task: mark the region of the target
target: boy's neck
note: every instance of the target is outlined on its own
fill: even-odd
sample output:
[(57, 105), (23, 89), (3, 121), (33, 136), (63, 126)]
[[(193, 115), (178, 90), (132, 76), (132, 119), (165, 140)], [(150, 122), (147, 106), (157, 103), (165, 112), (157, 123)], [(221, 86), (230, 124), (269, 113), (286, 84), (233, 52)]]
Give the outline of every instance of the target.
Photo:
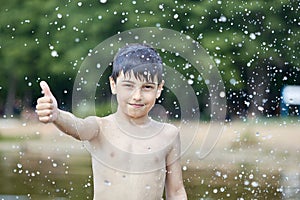
[(149, 125), (150, 121), (151, 123), (151, 117), (150, 119), (148, 115), (141, 117), (137, 118), (133, 118), (125, 114), (120, 110), (118, 109), (116, 113), (115, 112), (115, 116), (118, 120), (119, 121), (126, 121), (124, 122), (129, 123), (135, 126), (145, 126)]
[(154, 120), (151, 119), (148, 115), (144, 117), (136, 119), (128, 116), (124, 113), (121, 111), (117, 111), (117, 112), (112, 115), (112, 116), (120, 130), (127, 135), (128, 135), (133, 138), (144, 139), (151, 138), (161, 133), (164, 127), (164, 123), (158, 123)]

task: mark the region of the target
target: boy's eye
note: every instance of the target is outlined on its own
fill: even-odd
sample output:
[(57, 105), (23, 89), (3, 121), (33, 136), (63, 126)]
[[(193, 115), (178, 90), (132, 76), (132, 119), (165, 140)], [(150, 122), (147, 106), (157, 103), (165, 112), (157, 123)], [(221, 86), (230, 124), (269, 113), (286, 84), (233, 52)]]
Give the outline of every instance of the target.
[(142, 87), (147, 90), (151, 90), (155, 88), (154, 87), (153, 85), (146, 85)]
[(124, 84), (123, 86), (125, 87), (132, 88), (134, 86), (131, 84)]

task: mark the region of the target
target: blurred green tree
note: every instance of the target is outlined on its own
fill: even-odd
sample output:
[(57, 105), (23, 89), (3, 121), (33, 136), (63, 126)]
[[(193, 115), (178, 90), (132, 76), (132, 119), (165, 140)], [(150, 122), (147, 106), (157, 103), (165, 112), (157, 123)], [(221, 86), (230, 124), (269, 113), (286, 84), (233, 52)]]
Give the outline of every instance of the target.
[[(0, 105), (9, 117), (12, 113), (17, 99), (22, 99), (23, 106), (30, 107), (35, 105), (35, 99), (41, 94), (37, 83), (43, 78), (49, 82), (60, 102), (66, 109), (70, 109), (73, 80), (84, 58), (95, 46), (111, 36), (123, 31), (139, 27), (159, 27), (172, 29), (188, 35), (199, 42), (207, 51), (216, 63), (224, 81), (228, 98), (228, 113), (233, 117), (244, 117), (255, 115), (261, 115), (272, 116), (278, 114), (278, 108), (280, 100), (280, 89), (286, 84), (300, 84), (299, 80), (299, 2), (286, 0), (273, 2), (260, 0), (242, 1), (238, 2), (234, 1), (211, 0), (207, 1), (186, 1), (182, 2), (173, 0), (157, 1), (96, 1), (92, 0), (82, 1), (48, 1), (30, 0), (26, 1), (12, 0), (3, 2), (0, 11), (0, 67), (1, 71), (0, 90)], [(188, 79), (194, 77), (192, 85), (199, 97), (200, 108), (204, 115), (209, 117), (209, 111), (207, 107), (209, 103), (209, 96), (205, 82), (194, 67), (186, 67), (189, 63), (168, 52), (160, 52), (168, 66), (172, 66)], [(161, 102), (167, 105), (172, 104), (176, 99), (171, 93), (165, 92), (166, 98)], [(109, 97), (109, 92), (107, 84), (100, 84), (101, 95), (104, 99)], [(175, 107), (169, 106), (169, 109), (174, 111)]]

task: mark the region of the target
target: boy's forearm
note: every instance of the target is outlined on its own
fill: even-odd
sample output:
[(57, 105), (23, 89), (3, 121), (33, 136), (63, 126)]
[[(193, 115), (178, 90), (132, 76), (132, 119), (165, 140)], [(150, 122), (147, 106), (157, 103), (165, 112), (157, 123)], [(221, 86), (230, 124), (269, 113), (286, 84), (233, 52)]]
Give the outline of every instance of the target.
[(98, 125), (97, 118), (93, 116), (88, 117), (83, 119), (75, 116), (72, 113), (64, 111), (58, 109), (58, 114), (56, 120), (52, 122), (56, 125), (57, 129), (58, 128), (65, 133), (79, 140), (89, 140), (95, 137), (100, 131), (100, 129)]
[(53, 122), (56, 126), (59, 129), (65, 133), (79, 140), (80, 140), (79, 129), (82, 119), (75, 117), (72, 113), (64, 111), (58, 109), (58, 114), (57, 119)]

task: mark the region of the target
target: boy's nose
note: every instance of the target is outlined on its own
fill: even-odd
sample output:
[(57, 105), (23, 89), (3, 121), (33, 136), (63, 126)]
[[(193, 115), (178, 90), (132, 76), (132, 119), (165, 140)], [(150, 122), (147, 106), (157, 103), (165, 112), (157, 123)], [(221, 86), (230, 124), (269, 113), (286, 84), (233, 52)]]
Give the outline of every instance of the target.
[(132, 98), (136, 101), (137, 101), (141, 100), (142, 96), (142, 94), (140, 88), (135, 88), (135, 89), (132, 93)]

